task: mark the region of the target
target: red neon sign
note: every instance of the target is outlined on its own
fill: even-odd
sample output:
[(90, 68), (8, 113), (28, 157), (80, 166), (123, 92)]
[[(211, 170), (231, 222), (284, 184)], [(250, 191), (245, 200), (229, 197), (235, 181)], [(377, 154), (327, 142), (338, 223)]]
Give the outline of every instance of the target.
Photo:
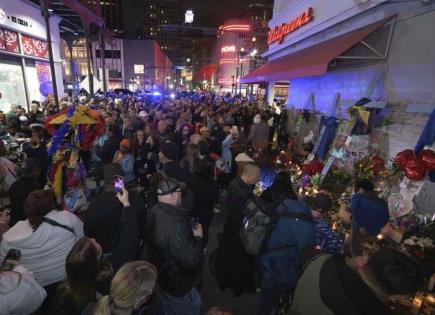
[(280, 26), (276, 26), (274, 29), (269, 31), (268, 36), (268, 45), (278, 41), (280, 45), (284, 40), (285, 36), (295, 31), (304, 25), (312, 21), (313, 17), (313, 10), (310, 6), (309, 8), (297, 17), (288, 23), (284, 23)]
[(250, 31), (250, 25), (246, 24), (232, 24), (230, 25), (224, 26), (223, 29), (225, 31)]

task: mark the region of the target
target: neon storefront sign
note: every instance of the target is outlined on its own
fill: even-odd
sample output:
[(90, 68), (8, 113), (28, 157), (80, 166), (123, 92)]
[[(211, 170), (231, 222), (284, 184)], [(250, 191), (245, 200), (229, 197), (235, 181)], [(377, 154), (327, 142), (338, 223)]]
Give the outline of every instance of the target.
[(223, 26), (222, 30), (227, 31), (244, 31), (248, 32), (251, 30), (251, 26), (248, 24), (230, 24), (232, 25), (227, 25)]
[(268, 36), (268, 45), (273, 44), (271, 43), (277, 42), (281, 44), (286, 36), (291, 33), (313, 20), (313, 10), (310, 6), (309, 8), (288, 23), (284, 23), (280, 26), (277, 26), (273, 29), (269, 31)]
[(230, 52), (234, 52), (236, 51), (236, 47), (234, 45), (232, 46), (225, 46), (221, 48), (221, 52), (224, 53)]

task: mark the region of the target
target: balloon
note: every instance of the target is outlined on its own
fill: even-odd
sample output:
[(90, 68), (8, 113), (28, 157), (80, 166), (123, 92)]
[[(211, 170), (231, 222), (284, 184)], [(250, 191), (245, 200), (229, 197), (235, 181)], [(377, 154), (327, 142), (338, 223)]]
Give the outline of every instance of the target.
[(374, 169), (372, 170), (376, 171), (374, 172), (382, 170), (384, 167), (384, 161), (381, 157), (377, 156), (373, 156), (375, 157), (372, 157), (372, 159), (374, 163)]
[(423, 180), (426, 174), (426, 171), (423, 163), (418, 159), (414, 157), (414, 158), (408, 161), (405, 168), (405, 176), (409, 179), (417, 181)]
[(313, 175), (317, 173), (320, 173), (323, 169), (323, 165), (321, 162), (317, 161), (311, 161), (310, 163), (302, 165), (302, 170), (304, 174), (312, 176)]
[(426, 169), (430, 171), (434, 171), (435, 169), (435, 152), (431, 150), (427, 149), (422, 151), (421, 151), (418, 156), (419, 158), (423, 163)]
[(403, 151), (402, 151), (397, 154), (396, 157), (395, 161), (398, 166), (403, 170), (406, 166), (408, 161), (412, 159), (415, 159), (415, 155), (413, 150), (408, 149)]

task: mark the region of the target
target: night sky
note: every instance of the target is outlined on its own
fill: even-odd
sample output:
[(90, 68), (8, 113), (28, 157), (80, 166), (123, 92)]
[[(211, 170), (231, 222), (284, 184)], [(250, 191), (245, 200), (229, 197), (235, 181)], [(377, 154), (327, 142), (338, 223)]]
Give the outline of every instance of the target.
[(192, 8), (195, 15), (193, 25), (207, 27), (217, 27), (223, 23), (223, 21), (229, 18), (235, 18), (248, 8), (249, 3), (265, 3), (272, 4), (274, 0), (181, 0), (184, 6)]

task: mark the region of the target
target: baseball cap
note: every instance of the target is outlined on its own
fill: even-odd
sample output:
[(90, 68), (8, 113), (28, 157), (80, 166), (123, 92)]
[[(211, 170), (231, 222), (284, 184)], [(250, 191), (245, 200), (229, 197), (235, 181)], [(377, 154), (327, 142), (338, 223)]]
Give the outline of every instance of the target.
[(238, 162), (255, 162), (248, 154), (244, 153), (242, 153), (238, 154), (235, 158), (235, 161)]
[(163, 178), (165, 179), (161, 179), (158, 186), (158, 190), (157, 195), (160, 196), (168, 195), (182, 189), (182, 185), (177, 181), (173, 178)]
[(104, 180), (105, 184), (112, 184), (116, 178), (116, 177), (123, 176), (124, 176), (124, 172), (122, 168), (119, 164), (115, 163), (111, 163), (104, 166)]

